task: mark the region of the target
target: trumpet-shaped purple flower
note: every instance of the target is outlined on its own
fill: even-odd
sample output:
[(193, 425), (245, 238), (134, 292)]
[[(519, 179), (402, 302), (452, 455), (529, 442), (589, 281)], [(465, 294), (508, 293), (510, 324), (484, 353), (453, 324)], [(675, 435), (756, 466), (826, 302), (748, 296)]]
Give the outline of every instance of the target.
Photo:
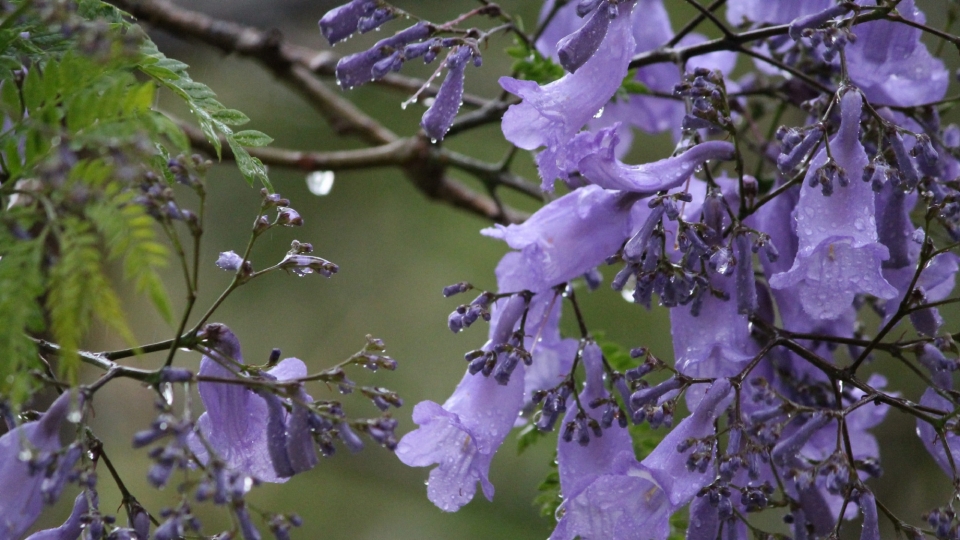
[(627, 68), (634, 49), (634, 40), (631, 28), (631, 13), (635, 5), (635, 0), (619, 4), (619, 15), (612, 21), (596, 53), (575, 72), (542, 87), (533, 81), (524, 81), (506, 77), (500, 79), (501, 87), (523, 99), (521, 103), (510, 107), (503, 117), (502, 129), (506, 139), (523, 149), (530, 150), (547, 147), (536, 157), (544, 191), (552, 191), (554, 179), (567, 176), (556, 163), (564, 156), (569, 142), (613, 96), (627, 72)]
[[(866, 293), (884, 299), (894, 298), (896, 291), (881, 275), (881, 262), (889, 257), (887, 248), (878, 242), (874, 209), (874, 195), (868, 183), (858, 181), (839, 187), (831, 196), (824, 195), (819, 187), (811, 186), (810, 181), (827, 162), (826, 152), (822, 150), (812, 159), (796, 210), (798, 252), (790, 271), (772, 276), (769, 281), (774, 290), (796, 287), (797, 295), (806, 313), (815, 319), (828, 320), (837, 318), (851, 305), (855, 294)], [(858, 92), (850, 90), (841, 99), (841, 122), (839, 132), (829, 143), (834, 161), (852, 178), (859, 178), (868, 160), (859, 139), (862, 100)]]
[[(60, 427), (70, 412), (75, 395), (66, 391), (55, 401), (39, 420), (25, 423), (12, 429), (0, 437), (0, 485), (8, 487), (0, 491), (0, 538), (20, 538), (38, 518), (44, 507), (45, 499), (43, 485), (48, 478), (62, 485), (58, 478), (65, 479), (72, 467), (72, 462), (67, 466), (57, 466), (49, 478), (43, 469), (34, 471), (31, 463), (39, 459), (46, 462), (51, 455), (61, 451)], [(53, 495), (59, 496), (59, 490)]]
[[(489, 467), (493, 456), (513, 426), (522, 407), (524, 386), (523, 377), (524, 366), (521, 362), (506, 385), (500, 384), (495, 378), (467, 373), (448, 400), (441, 406), (431, 401), (424, 401), (415, 406), (412, 419), (420, 427), (402, 438), (395, 452), (401, 461), (410, 466), (422, 466), (439, 465), (430, 472), (427, 497), (442, 510), (455, 511), (472, 499), (476, 491), (476, 483), (480, 482), (484, 495), (491, 500), (495, 490), (488, 478)], [(514, 332), (514, 328), (526, 308), (526, 301), (520, 295), (501, 300), (495, 305), (489, 340), (484, 349), (488, 351), (497, 345), (507, 342)]]
[[(692, 305), (678, 306), (670, 310), (671, 325), (676, 366), (681, 373), (693, 377), (730, 377), (739, 372), (753, 357), (758, 347), (750, 336), (748, 316), (738, 312), (736, 300), (723, 300), (706, 292), (698, 316), (692, 315)], [(729, 296), (733, 286), (734, 277), (716, 275), (711, 279), (713, 287)]]
[[(669, 531), (669, 517), (675, 508), (671, 506), (660, 485), (640, 468), (633, 455), (631, 438), (626, 430), (615, 423), (603, 431), (603, 436), (591, 439), (587, 445), (581, 445), (575, 440), (559, 442), (557, 459), (564, 501), (558, 512), (560, 518), (550, 540), (570, 540), (574, 538), (665, 539)], [(603, 385), (603, 369), (600, 350), (595, 343), (588, 343), (581, 354), (587, 376), (586, 385), (580, 396), (580, 403), (586, 403), (608, 395)], [(580, 409), (571, 406), (566, 415), (565, 422), (575, 421)]]
[[(317, 461), (302, 450), (307, 443), (312, 448), (311, 435), (307, 425), (298, 421), (299, 415), (287, 413), (278, 396), (266, 391), (258, 393), (241, 384), (204, 381), (198, 384), (201, 399), (208, 410), (197, 419), (197, 428), (218, 456), (229, 468), (267, 482), (284, 482), (292, 475), (312, 467)], [(240, 372), (243, 362), (239, 341), (225, 325), (211, 324), (204, 331), (211, 352), (201, 360), (199, 376), (231, 380), (243, 378)], [(304, 377), (308, 374), (305, 364), (297, 358), (287, 358), (265, 373), (265, 380), (288, 381)], [(205, 446), (195, 439), (189, 444), (202, 463), (209, 460)], [(309, 402), (310, 398), (302, 390), (298, 399)]]
[[(913, 106), (937, 101), (945, 96), (949, 82), (949, 73), (941, 60), (932, 56), (920, 39), (921, 30), (894, 21), (872, 21), (852, 27), (858, 39), (846, 47), (846, 56), (850, 77), (872, 103), (902, 106)], [(904, 0), (898, 4), (897, 10), (904, 19), (922, 24), (926, 17), (914, 4), (914, 0)]]
[(641, 165), (625, 165), (616, 158), (615, 153), (618, 138), (614, 132), (603, 130), (598, 135), (599, 144), (583, 155), (577, 164), (581, 173), (590, 183), (609, 189), (651, 194), (663, 190), (668, 190), (679, 186), (689, 178), (697, 167), (709, 160), (731, 160), (734, 156), (734, 148), (731, 143), (724, 141), (709, 141), (696, 145), (680, 155)]
[(637, 198), (631, 195), (587, 185), (547, 204), (522, 224), (505, 226), (499, 225), (481, 231), (487, 236), (504, 240), (509, 246), (522, 252), (525, 264), (523, 271), (529, 273), (528, 283), (519, 289), (538, 291), (577, 277), (602, 263), (604, 259), (614, 254), (631, 234), (631, 209)]

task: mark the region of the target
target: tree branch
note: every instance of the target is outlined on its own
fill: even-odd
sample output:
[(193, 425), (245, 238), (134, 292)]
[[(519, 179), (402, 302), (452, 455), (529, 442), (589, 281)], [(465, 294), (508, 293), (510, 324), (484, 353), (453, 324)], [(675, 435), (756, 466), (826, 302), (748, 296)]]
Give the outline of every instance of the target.
[[(470, 173), (488, 185), (502, 185), (531, 196), (540, 197), (539, 191), (527, 181), (506, 171), (494, 172), (492, 166), (440, 148), (419, 137), (399, 139), (384, 145), (364, 149), (326, 152), (315, 152), (273, 148), (247, 148), (249, 153), (267, 165), (290, 168), (306, 172), (326, 170), (341, 171), (386, 166), (399, 166), (418, 190), (428, 197), (499, 223), (519, 223), (528, 218), (526, 214), (507, 207), (502, 207), (492, 198), (476, 192), (460, 182), (446, 175), (445, 170), (448, 164)], [(193, 148), (211, 155), (216, 155), (213, 146), (199, 129), (179, 121), (179, 126), (187, 136)], [(222, 148), (223, 159), (234, 159), (233, 153), (224, 140)]]

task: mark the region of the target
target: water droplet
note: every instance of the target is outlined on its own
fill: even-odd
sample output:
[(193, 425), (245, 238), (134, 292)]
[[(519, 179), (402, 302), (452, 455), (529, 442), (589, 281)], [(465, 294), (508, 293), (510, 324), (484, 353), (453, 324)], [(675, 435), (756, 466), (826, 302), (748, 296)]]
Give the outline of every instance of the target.
[(604, 111), (604, 107), (601, 107), (598, 111), (594, 116), (594, 118), (599, 118), (603, 115)]
[(161, 385), (161, 394), (163, 398), (168, 405), (172, 405), (174, 400), (173, 387), (171, 383), (165, 383)]
[(67, 420), (71, 423), (79, 423), (82, 418), (82, 413), (78, 408), (77, 410), (73, 410), (68, 413)]
[(334, 171), (316, 171), (307, 175), (306, 180), (307, 186), (310, 192), (317, 196), (324, 196), (330, 193), (334, 184), (335, 176)]

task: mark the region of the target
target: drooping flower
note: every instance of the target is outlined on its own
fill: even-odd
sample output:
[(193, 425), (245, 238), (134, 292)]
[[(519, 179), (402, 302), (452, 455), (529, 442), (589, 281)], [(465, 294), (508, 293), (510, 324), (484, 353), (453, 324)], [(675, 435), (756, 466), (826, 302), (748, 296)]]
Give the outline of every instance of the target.
[[(289, 414), (280, 402), (280, 397), (265, 390), (260, 393), (240, 384), (203, 381), (198, 384), (200, 396), (206, 410), (197, 420), (197, 429), (228, 468), (267, 482), (284, 482), (292, 475), (316, 465), (316, 459), (304, 455), (303, 447), (312, 436), (302, 423), (295, 423), (298, 416)], [(238, 339), (225, 325), (209, 324), (203, 332), (210, 351), (201, 361), (199, 376), (226, 379), (240, 379), (243, 360)], [(290, 381), (304, 377), (308, 374), (305, 364), (297, 358), (287, 358), (263, 374), (263, 380)], [(203, 463), (210, 460), (204, 444), (194, 438), (189, 445)], [(310, 398), (302, 391), (298, 399), (306, 401)]]
[[(58, 397), (39, 420), (24, 423), (12, 429), (0, 437), (0, 485), (8, 487), (0, 491), (0, 538), (21, 538), (39, 516), (49, 495), (55, 495), (50, 502), (54, 502), (59, 496), (59, 491), (45, 495), (43, 485), (50, 481), (61, 486), (76, 460), (58, 459), (55, 455), (63, 449), (60, 437), (60, 427), (67, 418), (76, 399), (75, 394), (67, 391)], [(38, 470), (32, 465), (44, 463)], [(52, 472), (48, 467), (52, 465)]]
[(554, 179), (565, 177), (556, 160), (563, 158), (567, 144), (610, 99), (617, 90), (626, 73), (635, 45), (631, 27), (631, 13), (637, 2), (629, 1), (619, 4), (617, 18), (610, 22), (604, 38), (594, 55), (574, 72), (542, 87), (535, 82), (502, 77), (499, 82), (505, 90), (520, 97), (523, 101), (510, 107), (503, 117), (502, 129), (506, 138), (520, 148), (530, 150), (547, 147), (536, 156), (544, 191), (552, 191)]
[[(676, 366), (681, 373), (693, 377), (728, 377), (736, 375), (753, 357), (757, 349), (756, 344), (750, 335), (748, 315), (738, 313), (736, 301), (732, 299), (724, 300), (706, 292), (698, 315), (693, 314), (691, 305), (673, 307), (670, 311), (671, 325)], [(733, 286), (734, 277), (716, 275), (711, 278), (711, 285), (719, 291), (729, 294)]]
[[(438, 464), (429, 474), (428, 498), (442, 510), (455, 511), (472, 499), (479, 481), (486, 498), (491, 499), (495, 490), (488, 478), (489, 467), (493, 456), (513, 426), (522, 407), (524, 390), (523, 377), (525, 367), (521, 362), (515, 369), (507, 384), (499, 384), (495, 378), (467, 372), (452, 395), (442, 406), (432, 401), (425, 401), (416, 405), (413, 412), (413, 420), (419, 427), (402, 438), (396, 450), (398, 458), (407, 465), (422, 467)], [(484, 348), (487, 352), (511, 339), (515, 326), (526, 308), (527, 301), (519, 294), (496, 302), (491, 323), (490, 338)]]
[(466, 65), (473, 55), (472, 49), (468, 46), (460, 46), (452, 51), (446, 62), (448, 73), (441, 86), (432, 105), (424, 114), (421, 121), (421, 126), (428, 137), (436, 141), (441, 140), (450, 128), (461, 105), (464, 87), (464, 76)]
[[(902, 23), (891, 21), (872, 21), (852, 27), (858, 39), (846, 47), (846, 56), (850, 77), (871, 103), (884, 105), (913, 106), (938, 101), (945, 96), (950, 78), (942, 60), (931, 55), (926, 46), (920, 39), (922, 31)], [(915, 6), (914, 0), (904, 0), (897, 5), (897, 10), (904, 19), (923, 24), (926, 16)]]
[[(855, 294), (866, 293), (884, 299), (891, 299), (897, 292), (881, 275), (881, 262), (889, 257), (888, 249), (878, 242), (873, 192), (867, 183), (856, 181), (840, 187), (831, 195), (825, 195), (819, 186), (810, 185), (818, 176), (818, 170), (827, 165), (826, 150), (821, 150), (812, 160), (802, 188), (796, 210), (797, 231), (799, 239), (798, 252), (791, 270), (770, 277), (769, 281), (774, 290), (794, 287), (805, 312), (814, 319), (828, 320), (837, 318), (851, 305)], [(859, 178), (868, 160), (859, 139), (862, 100), (858, 91), (850, 90), (841, 99), (841, 123), (837, 135), (829, 141), (833, 161), (852, 178)]]
[(532, 282), (543, 283), (539, 286), (526, 284), (523, 288), (533, 290), (556, 285), (579, 276), (600, 264), (606, 258), (616, 253), (631, 232), (631, 209), (637, 198), (628, 194), (603, 189), (596, 186), (586, 186), (561, 197), (540, 209), (523, 224), (506, 226), (498, 225), (481, 231), (484, 235), (504, 240), (510, 247), (521, 251), (525, 260), (524, 272), (528, 272)]
[[(560, 518), (550, 540), (571, 540), (575, 538), (613, 538), (631, 540), (665, 539), (669, 533), (669, 517), (675, 509), (671, 504), (660, 485), (639, 467), (633, 454), (631, 438), (626, 429), (614, 423), (599, 437), (593, 437), (585, 446), (575, 440), (559, 442), (557, 459), (564, 501), (558, 512)], [(586, 374), (586, 385), (580, 395), (580, 402), (585, 403), (607, 396), (603, 383), (603, 371), (600, 348), (594, 343), (588, 343), (581, 354)], [(576, 421), (579, 411), (578, 407), (569, 407), (565, 422)], [(599, 423), (599, 413), (583, 412)]]

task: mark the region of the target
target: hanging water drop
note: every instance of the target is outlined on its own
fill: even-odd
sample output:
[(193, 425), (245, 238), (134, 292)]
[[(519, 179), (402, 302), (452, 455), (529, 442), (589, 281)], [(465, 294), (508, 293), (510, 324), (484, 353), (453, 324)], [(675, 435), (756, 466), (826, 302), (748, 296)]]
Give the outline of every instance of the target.
[(307, 186), (310, 192), (317, 196), (324, 196), (330, 193), (334, 184), (335, 176), (334, 171), (316, 171), (307, 175), (306, 180)]

